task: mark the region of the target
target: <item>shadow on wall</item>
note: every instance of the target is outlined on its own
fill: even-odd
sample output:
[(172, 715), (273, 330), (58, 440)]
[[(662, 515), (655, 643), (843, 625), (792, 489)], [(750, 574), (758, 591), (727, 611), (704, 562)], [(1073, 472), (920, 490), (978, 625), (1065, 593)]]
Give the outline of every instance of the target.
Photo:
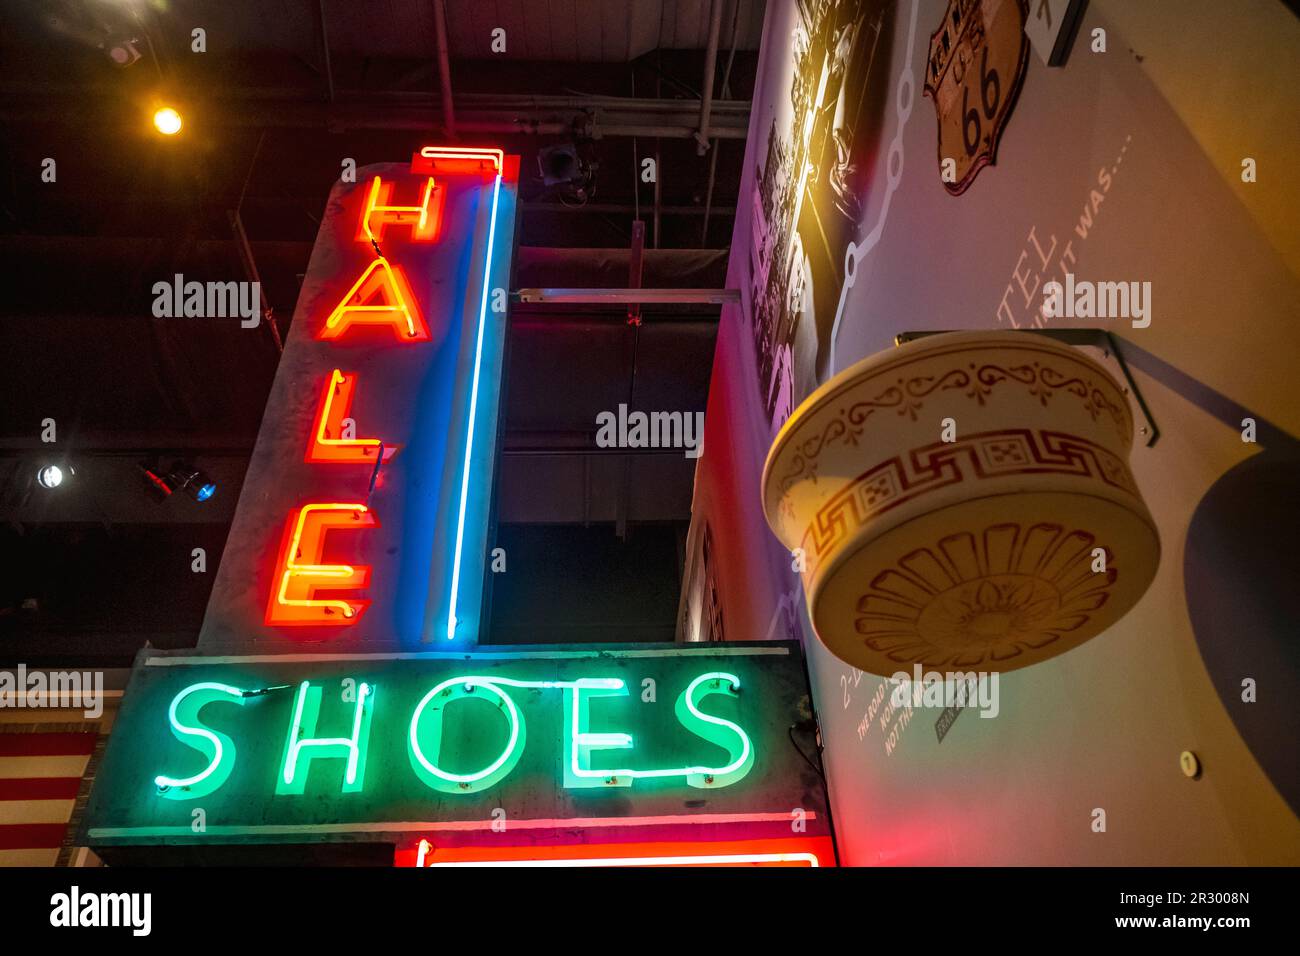
[(1248, 748), (1293, 810), (1300, 815), (1300, 709), (1294, 704), (1300, 697), (1300, 538), (1300, 441), (1222, 394), (1126, 340), (1121, 345), (1126, 360), (1237, 432), (1245, 418), (1255, 418), (1261, 452), (1224, 473), (1201, 499), (1191, 519), (1185, 548), (1184, 581), (1188, 610), (1199, 651), (1219, 697)]
[(1300, 735), (1300, 590), (1300, 509), (1296, 497), (1300, 484), (1300, 455), (1293, 447), (1280, 450), (1269, 449), (1233, 468), (1218, 479), (1199, 504), (1191, 520), (1185, 549), (1184, 578), (1188, 609), (1199, 651), (1218, 695), (1250, 751), (1294, 811), (1300, 815), (1300, 762), (1296, 745)]

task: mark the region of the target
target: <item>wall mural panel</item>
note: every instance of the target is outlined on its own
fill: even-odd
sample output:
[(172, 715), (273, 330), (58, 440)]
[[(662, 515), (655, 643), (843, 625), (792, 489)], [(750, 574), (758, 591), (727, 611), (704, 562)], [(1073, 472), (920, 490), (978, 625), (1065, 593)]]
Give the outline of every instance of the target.
[(788, 416), (798, 394), (805, 394), (826, 376), (830, 359), (830, 337), (843, 282), (846, 246), (858, 237), (858, 225), (875, 180), (872, 170), (881, 127), (893, 5), (881, 0), (811, 0), (797, 3), (797, 19), (789, 34), (793, 62), (786, 103), (781, 103), (767, 126), (762, 163), (754, 172), (752, 267), (749, 292), (754, 309), (752, 328), (760, 388), (770, 419), (778, 423)]
[[(738, 217), (728, 284), (742, 290), (742, 305), (723, 312), (694, 515), (713, 527), (729, 638), (801, 636), (807, 651), (842, 859), (851, 864), (1218, 864), (1300, 862), (1300, 821), (1291, 807), (1296, 754), (1261, 729), (1259, 715), (1237, 699), (1246, 676), (1285, 696), (1278, 634), (1254, 635), (1206, 609), (1244, 606), (1260, 627), (1277, 628), (1280, 592), (1240, 596), (1260, 583), (1217, 575), (1206, 543), (1222, 536), (1222, 504), (1194, 512), (1219, 478), (1281, 435), (1300, 433), (1292, 357), (1300, 351), (1300, 281), (1242, 205), (1242, 189), (1266, 189), (1283, 201), (1285, 182), (1244, 184), (1212, 163), (1179, 117), (1189, 104), (1166, 101), (1132, 51), (1164, 39), (1119, 35), (1110, 0), (1090, 2), (1063, 68), (1028, 57), (1011, 115), (999, 114), (1012, 69), (992, 52), (983, 72), (998, 71), (996, 164), (984, 165), (957, 196), (943, 175), (944, 140), (925, 86), (937, 29), (954, 12), (1005, 15), (1019, 4), (776, 0), (769, 3)], [(1083, 646), (1001, 677), (996, 694), (956, 705), (893, 693), (895, 684), (836, 658), (812, 633), (800, 583), (800, 560), (767, 529), (759, 485), (766, 454), (782, 423), (820, 383), (868, 355), (891, 351), (898, 332), (935, 330), (1026, 330), (1082, 326), (1116, 333), (1160, 433), (1159, 443), (1134, 449), (1126, 469), (1086, 456), (1090, 480), (1141, 487), (1164, 552), (1152, 585), (1129, 614)], [(1132, 290), (1128, 312), (1108, 310), (1093, 293), (1106, 281)], [(917, 447), (941, 442), (937, 411), (916, 408)], [(958, 418), (958, 441), (942, 447), (965, 470), (977, 429)], [(1222, 70), (1249, 70), (1250, 50), (1224, 42)], [(836, 526), (830, 518), (813, 532), (802, 559), (811, 563)], [(1196, 752), (1204, 772), (1192, 780), (1178, 766), (1183, 750)], [(1260, 445), (1242, 441), (1240, 421), (1248, 415), (1260, 421)], [(965, 64), (980, 92), (981, 49), (973, 44)], [(1062, 313), (1047, 306), (1055, 282), (1073, 303)], [(863, 483), (854, 501), (865, 515), (876, 501)], [(915, 468), (893, 474), (904, 484), (925, 476)], [(876, 414), (908, 417), (902, 405)]]

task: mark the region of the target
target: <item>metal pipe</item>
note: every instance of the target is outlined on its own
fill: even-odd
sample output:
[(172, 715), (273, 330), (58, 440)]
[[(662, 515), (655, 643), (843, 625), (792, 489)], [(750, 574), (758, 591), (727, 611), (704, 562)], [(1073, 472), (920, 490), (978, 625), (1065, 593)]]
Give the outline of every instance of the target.
[(456, 124), (453, 104), (448, 43), (444, 0), (433, 0), (434, 9), (443, 125), (446, 135), (453, 140), (456, 136)]
[[(632, 238), (629, 259), (629, 274), (628, 279), (630, 288), (640, 289), (642, 285), (645, 231), (645, 222), (637, 218), (632, 224)], [(627, 313), (629, 323), (640, 325), (640, 303), (629, 303)]]
[(328, 100), (332, 103), (335, 98), (335, 92), (325, 16), (324, 0), (318, 0), (318, 21), (320, 32), (320, 40), (324, 73), (326, 79)]
[[(313, 110), (309, 104), (283, 104), (262, 109), (243, 107), (205, 117), (207, 126), (216, 129), (329, 129), (332, 133), (356, 130), (407, 130), (427, 133), (431, 126), (427, 111), (388, 108)], [(117, 128), (120, 117), (70, 106), (66, 108), (26, 109), (0, 104), (0, 121), (49, 125), (71, 123), (90, 128)], [(456, 124), (457, 130), (512, 135), (574, 135), (574, 122), (540, 122), (513, 116), (500, 118), (465, 119), (463, 112)], [(639, 125), (622, 123), (601, 125), (588, 122), (585, 133), (593, 138), (654, 138), (687, 139), (695, 137), (696, 129), (691, 125)], [(712, 139), (745, 140), (748, 134), (747, 126), (711, 127)]]
[[(339, 130), (389, 129), (428, 132), (431, 112), (437, 108), (431, 93), (412, 100), (366, 95), (354, 98), (345, 91), (338, 91), (342, 98), (331, 105), (317, 101), (303, 101), (301, 91), (292, 97), (224, 96), (204, 121), (213, 128), (328, 128)], [(484, 133), (560, 135), (574, 132), (576, 126), (591, 137), (689, 138), (698, 132), (692, 124), (697, 116), (678, 101), (675, 113), (626, 107), (619, 110), (597, 111), (538, 107), (533, 114), (503, 107), (465, 109), (453, 122), (457, 129)], [(0, 120), (44, 124), (73, 122), (90, 127), (116, 126), (126, 119), (118, 110), (97, 109), (85, 95), (33, 104), (4, 96), (4, 85), (0, 85)], [(748, 112), (718, 113), (715, 102), (709, 133), (713, 139), (745, 139), (748, 134)]]
[(656, 139), (655, 156), (655, 173), (653, 199), (653, 248), (658, 249), (660, 245), (661, 221), (661, 187), (663, 172), (661, 165), (661, 156), (658, 139)]
[(709, 150), (710, 121), (713, 99), (713, 89), (721, 25), (723, 0), (712, 0), (710, 22), (703, 81), (701, 91), (701, 104), (699, 130), (694, 134), (698, 144), (697, 151), (701, 156)]
[(719, 304), (740, 302), (739, 289), (716, 289), (690, 288), (680, 289), (646, 288), (522, 288), (515, 293), (520, 303), (602, 303), (606, 304), (627, 303), (670, 303), (685, 304), (700, 303)]
[(704, 210), (701, 233), (701, 248), (707, 247), (709, 223), (712, 207), (712, 203), (715, 184), (718, 158), (720, 151), (720, 146), (715, 143), (711, 152)]
[[(641, 112), (681, 112), (686, 104), (682, 100), (657, 96), (653, 98), (609, 95), (576, 96), (565, 95), (463, 92), (459, 97), (463, 105), (476, 105), (501, 109), (534, 110), (575, 109), (610, 110), (627, 110)], [(735, 99), (713, 99), (710, 109), (710, 113), (749, 114), (751, 101)], [(395, 99), (425, 95), (415, 91), (383, 91), (382, 96)]]
[[(565, 111), (569, 110), (626, 111), (642, 113), (664, 113), (697, 115), (698, 109), (682, 99), (597, 95), (589, 96), (471, 92), (464, 91), (456, 95), (460, 105), (511, 111)], [(61, 82), (36, 83), (26, 80), (0, 82), (0, 98), (7, 101), (40, 99), (43, 107), (60, 106), (58, 99), (65, 98), (74, 106), (93, 96), (113, 96), (118, 90), (111, 84), (96, 82), (81, 83)], [(228, 84), (212, 91), (212, 103), (231, 107), (252, 101), (302, 101), (310, 93), (300, 87), (272, 86), (243, 86)], [(370, 108), (385, 108), (399, 104), (426, 109), (433, 104), (434, 94), (430, 92), (393, 89), (374, 90), (340, 89), (337, 94), (346, 102), (360, 103)], [(711, 105), (711, 116), (747, 116), (751, 106), (750, 100), (715, 98)]]
[[(535, 135), (558, 135), (573, 132), (573, 124), (560, 122), (539, 122), (515, 118), (507, 120), (461, 120), (458, 125), (463, 130), (488, 133), (511, 133)], [(694, 127), (665, 125), (657, 126), (621, 124), (606, 125), (592, 121), (589, 130), (594, 139), (619, 137), (676, 138), (692, 138), (695, 134)], [(389, 121), (371, 117), (354, 124), (339, 120), (342, 126), (354, 125), (358, 128), (392, 128), (396, 129), (427, 128), (427, 122), (408, 122), (404, 118)], [(747, 138), (747, 127), (715, 128), (711, 132), (712, 138), (739, 140)]]
[[(615, 124), (611, 125), (593, 124), (593, 138), (616, 137), (690, 138), (696, 136), (693, 127), (664, 125), (658, 126), (647, 126), (624, 124)], [(748, 129), (747, 125), (743, 127), (738, 126), (721, 128), (713, 127), (710, 134), (713, 138), (737, 140), (747, 139)]]
[[(253, 452), (255, 436), (242, 436), (227, 434), (203, 435), (194, 433), (158, 432), (105, 433), (81, 434), (77, 436), (77, 444), (64, 452), (73, 460), (91, 457), (134, 459), (163, 452), (169, 454), (175, 452), (177, 456), (196, 455), (205, 459), (218, 458), (246, 459)], [(30, 439), (25, 438), (0, 438), (0, 459), (29, 458), (50, 458), (49, 451), (40, 446), (33, 446)]]
[[(704, 216), (701, 233), (701, 246), (707, 248), (709, 223), (716, 177), (717, 162), (720, 149), (716, 141), (711, 146), (712, 152), (708, 177)], [(739, 0), (737, 0), (734, 11), (728, 57), (723, 73), (721, 85), (721, 93), (723, 97), (730, 97), (729, 80), (735, 57), (737, 44), (740, 9)]]
[(274, 312), (260, 278), (248, 239), (238, 210), (229, 210), (228, 217), (247, 279), (259, 288), (261, 312), (277, 352), (283, 354), (283, 341), (275, 319)]
[[(522, 211), (526, 213), (583, 213), (628, 214), (639, 216), (639, 206), (611, 203), (588, 203), (580, 205), (567, 205), (557, 202), (525, 202), (520, 204)], [(660, 214), (667, 216), (697, 216), (705, 213), (705, 207), (672, 205), (660, 207)], [(731, 205), (712, 207), (712, 212), (721, 215), (734, 215), (736, 207)], [(259, 196), (258, 203), (269, 202), (264, 198)]]
[[(600, 311), (572, 311), (561, 314), (552, 312), (543, 313), (522, 305), (513, 316), (510, 325), (512, 333), (522, 331), (553, 333), (558, 330), (565, 331), (589, 332), (596, 326), (609, 326), (627, 322), (623, 311), (613, 307)], [(660, 329), (671, 328), (678, 331), (709, 330), (716, 329), (720, 316), (715, 313), (653, 311), (643, 313), (643, 319)]]
[(636, 455), (671, 455), (677, 457), (683, 457), (683, 450), (679, 448), (665, 448), (599, 447), (593, 442), (590, 447), (566, 448), (529, 448), (505, 446), (500, 454), (507, 457), (558, 457), (581, 456), (587, 457), (617, 455), (631, 456)]

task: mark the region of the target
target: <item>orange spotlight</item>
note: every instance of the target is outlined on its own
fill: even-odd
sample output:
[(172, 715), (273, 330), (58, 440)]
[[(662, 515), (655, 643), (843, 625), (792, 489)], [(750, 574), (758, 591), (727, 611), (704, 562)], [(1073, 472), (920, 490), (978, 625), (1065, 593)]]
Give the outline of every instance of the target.
[(180, 114), (174, 109), (170, 107), (164, 107), (154, 112), (153, 122), (156, 129), (162, 134), (168, 136), (174, 135), (182, 129), (182, 120)]

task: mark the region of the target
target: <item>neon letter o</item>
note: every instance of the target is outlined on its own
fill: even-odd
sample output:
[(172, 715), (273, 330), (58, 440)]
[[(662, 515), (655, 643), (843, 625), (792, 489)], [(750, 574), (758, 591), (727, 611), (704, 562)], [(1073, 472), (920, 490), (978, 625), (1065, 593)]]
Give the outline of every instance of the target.
[[(525, 745), (525, 723), (522, 715), (509, 695), (489, 678), (471, 677), (455, 677), (438, 684), (423, 697), (413, 713), (408, 734), (408, 752), (413, 769), (426, 785), (443, 792), (461, 794), (480, 791), (494, 785), (512, 771), (522, 755)], [(479, 687), (497, 697), (499, 707), (509, 722), (510, 736), (501, 754), (484, 769), (468, 774), (455, 774), (438, 767), (443, 731), (443, 712), (454, 701), (473, 697)], [(433, 702), (431, 717), (432, 725), (423, 736), (420, 731), (424, 710)], [(432, 751), (432, 757), (425, 753), (427, 749)]]

